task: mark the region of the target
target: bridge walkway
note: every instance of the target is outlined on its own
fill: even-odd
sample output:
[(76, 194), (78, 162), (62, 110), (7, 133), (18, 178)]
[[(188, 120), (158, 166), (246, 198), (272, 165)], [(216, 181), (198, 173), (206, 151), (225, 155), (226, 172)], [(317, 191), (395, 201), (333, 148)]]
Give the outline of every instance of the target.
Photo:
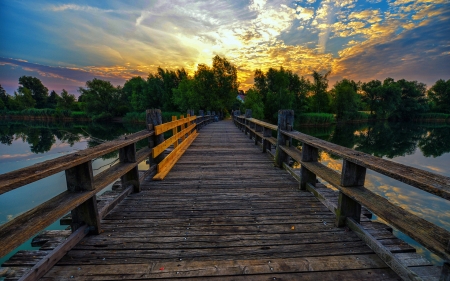
[(284, 170), (275, 167), (267, 154), (263, 154), (254, 143), (228, 120), (207, 125), (163, 181), (152, 181), (148, 176), (142, 186), (142, 192), (131, 194), (110, 212), (101, 222), (103, 232), (99, 235), (86, 237), (63, 257), (41, 280), (101, 280), (134, 279), (140, 280), (186, 278), (212, 280), (399, 280), (398, 276), (363, 242), (350, 229), (334, 227), (334, 214), (309, 192), (298, 190), (299, 183)]

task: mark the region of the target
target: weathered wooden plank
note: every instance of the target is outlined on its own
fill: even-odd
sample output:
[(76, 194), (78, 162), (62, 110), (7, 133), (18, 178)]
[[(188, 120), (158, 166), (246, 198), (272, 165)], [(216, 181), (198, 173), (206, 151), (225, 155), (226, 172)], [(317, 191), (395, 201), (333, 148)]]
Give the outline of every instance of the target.
[(269, 129), (275, 131), (278, 129), (278, 126), (262, 121), (259, 120), (254, 118), (245, 118), (249, 121), (258, 125)]
[(43, 276), (71, 249), (83, 238), (86, 236), (89, 231), (89, 227), (85, 225), (80, 227), (68, 237), (68, 238), (52, 251), (50, 252), (42, 259), (35, 265), (24, 275), (18, 280), (22, 281), (31, 281), (36, 280)]
[(319, 277), (322, 271), (329, 270), (334, 271), (339, 275), (336, 271), (370, 269), (382, 269), (387, 267), (375, 255), (351, 255), (341, 258), (337, 256), (303, 258), (277, 259), (222, 261), (220, 263), (213, 261), (181, 261), (177, 262), (159, 261), (137, 264), (120, 265), (114, 267), (107, 265), (95, 266), (87, 265), (80, 269), (73, 266), (67, 266), (53, 269), (49, 274), (45, 276), (45, 280), (58, 277), (67, 278), (73, 277), (78, 280), (88, 279), (90, 274), (97, 276), (104, 280), (116, 279), (137, 279), (203, 277), (213, 277), (240, 276), (244, 275), (248, 277), (255, 274), (278, 274), (282, 272), (289, 272), (294, 273), (307, 272), (311, 274), (316, 271)]
[(0, 175), (0, 194), (7, 192), (19, 187), (33, 182), (73, 167), (99, 157), (103, 155), (117, 150), (122, 147), (126, 146), (153, 135), (153, 131), (144, 130), (134, 134), (123, 137), (117, 140), (107, 142), (98, 146), (53, 159), (49, 160), (11, 172)]

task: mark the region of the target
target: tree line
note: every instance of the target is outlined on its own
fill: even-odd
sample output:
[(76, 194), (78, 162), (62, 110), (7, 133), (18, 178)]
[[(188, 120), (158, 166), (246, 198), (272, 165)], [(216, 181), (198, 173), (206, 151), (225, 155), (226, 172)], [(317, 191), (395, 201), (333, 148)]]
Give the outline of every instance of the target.
[(367, 82), (357, 82), (347, 79), (338, 80), (332, 88), (328, 90), (329, 86), (328, 77), (331, 72), (323, 73), (313, 71), (311, 81), (281, 67), (277, 69), (272, 68), (264, 72), (259, 69), (254, 72), (254, 85), (246, 93), (245, 102), (242, 108), (252, 109), (252, 116), (256, 118), (265, 119), (272, 121), (276, 121), (278, 109), (292, 109), (297, 113), (334, 113), (337, 120), (350, 120), (360, 118), (362, 114), (367, 114), (372, 118), (382, 119), (409, 120), (413, 119), (422, 113), (433, 112), (450, 113), (450, 80), (439, 80), (428, 90), (424, 83), (402, 79), (397, 81), (388, 77), (384, 81), (374, 80)]
[(19, 111), (32, 108), (39, 109), (49, 108), (58, 111), (83, 111), (88, 116), (97, 119), (106, 119), (123, 116), (130, 112), (143, 112), (149, 108), (159, 108), (165, 111), (185, 112), (188, 108), (197, 111), (201, 109), (226, 113), (236, 109), (252, 109), (253, 117), (270, 121), (276, 121), (278, 109), (293, 109), (297, 113), (333, 113), (339, 121), (357, 119), (363, 114), (368, 114), (371, 118), (409, 120), (422, 113), (431, 112), (450, 113), (450, 80), (438, 80), (428, 91), (425, 84), (416, 81), (398, 80), (387, 78), (383, 81), (375, 80), (363, 83), (347, 79), (340, 80), (329, 90), (328, 73), (312, 72), (312, 81), (282, 67), (278, 69), (270, 68), (265, 72), (259, 69), (255, 70), (253, 86), (245, 92), (245, 101), (243, 105), (236, 98), (238, 94), (237, 68), (225, 58), (215, 55), (211, 66), (200, 63), (192, 76), (184, 69), (166, 70), (159, 67), (155, 73), (150, 73), (146, 79), (137, 76), (127, 80), (123, 86), (114, 86), (111, 82), (95, 78), (86, 82), (85, 86), (78, 89), (80, 95), (77, 100), (74, 95), (64, 90), (59, 94), (46, 88), (38, 78), (27, 76), (19, 77), (19, 87), (13, 95), (8, 95), (0, 84), (0, 110)]

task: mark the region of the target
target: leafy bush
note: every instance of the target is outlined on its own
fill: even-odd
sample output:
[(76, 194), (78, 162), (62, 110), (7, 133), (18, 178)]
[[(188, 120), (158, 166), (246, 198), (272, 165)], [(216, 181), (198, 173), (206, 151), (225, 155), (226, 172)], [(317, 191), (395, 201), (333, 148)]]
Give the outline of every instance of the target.
[(81, 111), (72, 111), (71, 113), (71, 117), (76, 118), (89, 118), (89, 116), (85, 113), (87, 112)]
[(427, 113), (419, 114), (417, 117), (419, 121), (424, 121), (432, 119), (438, 119), (442, 120), (443, 119), (449, 121), (450, 121), (450, 114), (440, 113), (436, 113), (430, 112), (432, 113)]

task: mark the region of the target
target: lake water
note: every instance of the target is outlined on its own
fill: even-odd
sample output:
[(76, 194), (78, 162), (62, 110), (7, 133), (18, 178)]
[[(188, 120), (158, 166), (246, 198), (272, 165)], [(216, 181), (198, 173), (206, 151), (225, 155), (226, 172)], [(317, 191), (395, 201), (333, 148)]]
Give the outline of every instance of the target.
[[(397, 162), (450, 177), (450, 126), (445, 124), (383, 123), (369, 124), (352, 124), (324, 127), (304, 127), (297, 130), (337, 144)], [(144, 125), (126, 125), (118, 123), (105, 124), (83, 123), (38, 123), (26, 121), (16, 121), (12, 122), (0, 121), (0, 174), (6, 173), (27, 166), (97, 145), (103, 141), (112, 140), (123, 134), (129, 134), (144, 129)], [(450, 202), (374, 172), (368, 170), (365, 184), (369, 189), (417, 215), (450, 231)], [(0, 195), (0, 225), (66, 190), (64, 171), (55, 175), (4, 194)], [(92, 162), (95, 175), (116, 162), (119, 155), (116, 151)], [(321, 152), (319, 161), (340, 172), (342, 166), (342, 160)], [(395, 231), (396, 235), (418, 247), (418, 251), (437, 263), (441, 262), (438, 258), (422, 248), (402, 233)], [(63, 229), (57, 221), (48, 229)], [(19, 247), (23, 249), (30, 249), (29, 243)], [(145, 169), (145, 163), (141, 163), (139, 169)], [(0, 265), (10, 256), (0, 259)], [(144, 140), (141, 146), (147, 145)]]

